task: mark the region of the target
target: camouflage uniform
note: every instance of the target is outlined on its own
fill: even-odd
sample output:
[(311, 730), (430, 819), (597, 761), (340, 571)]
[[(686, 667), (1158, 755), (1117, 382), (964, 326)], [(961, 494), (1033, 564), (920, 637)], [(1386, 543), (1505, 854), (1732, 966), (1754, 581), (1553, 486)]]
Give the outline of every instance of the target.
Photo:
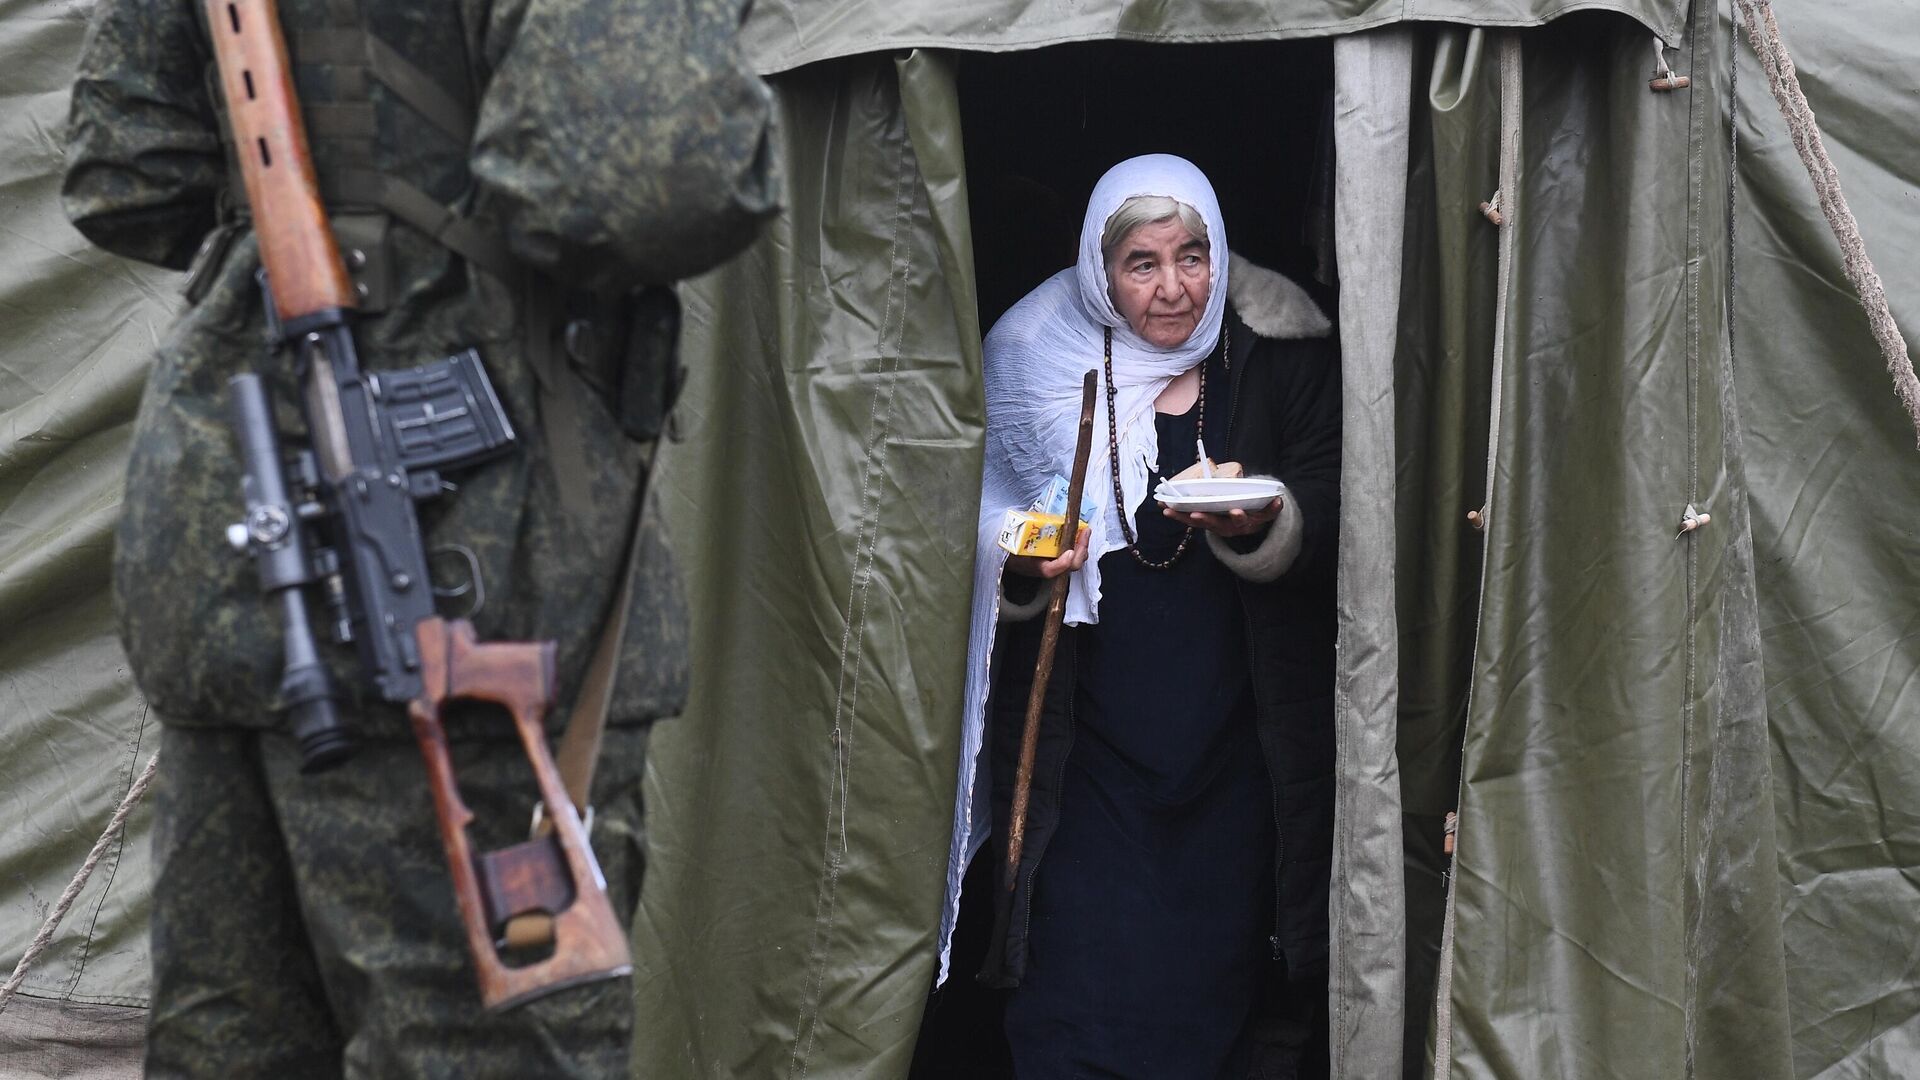
[[(624, 1078), (634, 1017), (628, 980), (605, 981), (553, 994), (495, 1017), (480, 1008), (417, 750), (410, 742), (370, 740), (349, 764), (315, 777), (298, 774), (299, 752), (289, 737), (240, 730), (167, 726), (161, 734), (162, 772), (156, 783), (152, 947), (155, 964), (146, 1058), (148, 1076), (286, 1080), (357, 1077), (536, 1078)], [(639, 790), (647, 727), (627, 725), (609, 730), (595, 783), (593, 840), (615, 910), (625, 919), (636, 904), (642, 871)], [(491, 742), (465, 741), (451, 746), (463, 797), (477, 815), (474, 843), (492, 849), (525, 837), (528, 771), (523, 759)]]
[[(638, 568), (611, 711), (595, 837), (618, 913), (630, 917), (641, 873), (637, 789), (646, 723), (679, 710), (686, 690), (685, 622), (675, 576), (651, 514), (634, 525), (672, 365), (655, 326), (633, 324), (631, 289), (704, 269), (744, 245), (774, 207), (769, 96), (732, 47), (741, 0), (599, 3), (594, 0), (283, 0), (279, 2), (332, 223), (365, 297), (355, 333), (367, 369), (408, 367), (476, 346), (520, 437), (514, 454), (451, 478), (459, 490), (420, 507), (428, 550), (457, 543), (475, 554), (486, 600), (472, 619), (482, 640), (555, 639), (561, 696), (548, 722), (557, 731), (611, 608), (631, 537)], [(282, 663), (280, 635), (247, 562), (224, 546), (224, 527), (241, 512), (237, 450), (227, 427), (226, 379), (240, 370), (262, 369), (278, 395), (282, 428), (298, 430), (290, 363), (266, 357), (257, 255), (224, 142), (202, 4), (196, 0), (98, 0), (74, 88), (64, 200), (75, 225), (96, 244), (131, 258), (188, 270), (190, 307), (160, 344), (138, 415), (113, 573), (123, 639), (141, 690), (168, 726), (158, 795), (151, 1073), (220, 1076), (339, 1074), (372, 1075), (617, 1075), (630, 1025), (625, 983), (569, 992), (498, 1018), (480, 1018), (422, 773), (403, 710), (373, 699), (347, 703), (364, 749), (326, 777), (296, 777), (276, 698)], [(524, 760), (503, 725), (450, 721), (465, 799), (480, 813), (475, 839), (496, 845), (524, 826), (532, 794)], [(341, 688), (360, 693), (350, 647), (328, 655)]]

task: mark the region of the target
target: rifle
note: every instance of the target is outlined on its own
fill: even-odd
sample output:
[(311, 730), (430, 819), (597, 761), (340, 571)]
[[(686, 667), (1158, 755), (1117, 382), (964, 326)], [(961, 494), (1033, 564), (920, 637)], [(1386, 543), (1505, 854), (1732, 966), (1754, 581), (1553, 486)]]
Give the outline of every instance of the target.
[[(415, 503), (447, 491), (439, 470), (465, 467), (513, 450), (514, 432), (474, 349), (403, 371), (362, 372), (351, 329), (358, 298), (332, 233), (318, 187), (274, 0), (207, 0), (207, 11), (223, 94), (259, 246), (271, 355), (291, 353), (302, 388), (299, 405), (312, 448), (285, 459), (261, 374), (232, 378), (232, 422), (243, 453), (246, 518), (229, 529), (229, 540), (253, 557), (263, 592), (280, 607), (286, 661), (281, 689), (307, 773), (333, 767), (351, 755), (354, 745), (310, 625), (307, 591), (321, 591), (336, 641), (355, 642), (365, 689), (382, 701), (405, 704), (423, 755), (459, 909), (486, 1008), (500, 1011), (569, 986), (631, 973), (626, 938), (605, 895), (605, 882), (545, 741), (542, 719), (553, 699), (554, 645), (550, 642), (478, 643), (469, 622), (439, 616)], [(457, 699), (496, 703), (509, 713), (536, 777), (545, 823), (529, 841), (491, 852), (475, 852), (466, 833), (473, 815), (460, 798), (441, 717), (446, 704)], [(511, 966), (508, 923), (550, 916), (552, 952), (543, 958)]]

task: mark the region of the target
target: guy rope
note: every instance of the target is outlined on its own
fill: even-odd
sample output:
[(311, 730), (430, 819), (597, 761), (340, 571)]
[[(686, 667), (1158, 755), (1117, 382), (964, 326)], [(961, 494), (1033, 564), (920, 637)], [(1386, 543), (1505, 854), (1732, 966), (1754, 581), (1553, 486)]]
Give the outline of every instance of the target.
[(107, 850), (122, 831), (129, 816), (144, 795), (156, 773), (159, 756), (156, 752), (132, 784), (104, 830), (67, 886), (5, 983), (0, 986), (0, 1012), (4, 1011), (20, 988), (32, 966), (46, 950), (58, 928)]
[(1920, 385), (1904, 339), (1893, 318), (1882, 283), (1867, 254), (1860, 229), (1842, 193), (1838, 173), (1828, 155), (1812, 111), (1798, 80), (1796, 68), (1783, 42), (1769, 0), (1736, 0), (1751, 44), (1767, 76), (1769, 87), (1784, 116), (1794, 145), (1810, 177), (1824, 215), (1842, 251), (1844, 272), (1864, 307), (1895, 388), (1920, 440)]

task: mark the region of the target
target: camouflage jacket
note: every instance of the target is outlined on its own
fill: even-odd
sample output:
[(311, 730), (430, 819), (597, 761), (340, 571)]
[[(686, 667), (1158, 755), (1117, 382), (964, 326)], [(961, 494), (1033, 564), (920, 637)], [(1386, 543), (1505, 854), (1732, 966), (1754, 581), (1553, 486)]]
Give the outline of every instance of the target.
[[(629, 537), (639, 546), (635, 588), (610, 722), (639, 722), (679, 710), (686, 690), (685, 619), (675, 575), (651, 514), (635, 529), (651, 434), (623, 421), (608, 380), (653, 377), (669, 357), (628, 347), (628, 290), (708, 266), (741, 247), (774, 204), (768, 95), (729, 52), (740, 0), (676, 1), (678, 34), (649, 36), (643, 3), (604, 4), (581, 0), (448, 0), (442, 3), (281, 0), (279, 7), (334, 229), (365, 298), (355, 334), (367, 369), (408, 367), (477, 346), (520, 438), (514, 454), (451, 477), (458, 490), (419, 506), (428, 550), (459, 544), (475, 554), (486, 599), (473, 618), (482, 640), (555, 639), (562, 693), (549, 721), (558, 727), (616, 597)], [(282, 636), (259, 594), (253, 567), (222, 540), (242, 506), (236, 444), (227, 426), (227, 378), (250, 367), (270, 374), (284, 431), (299, 431), (289, 360), (267, 355), (255, 249), (222, 138), (202, 5), (196, 0), (98, 0), (73, 92), (64, 198), (70, 218), (93, 243), (125, 256), (190, 272), (189, 307), (160, 343), (136, 423), (113, 573), (122, 636), (139, 685), (157, 711), (180, 724), (274, 727)], [(732, 222), (661, 238), (645, 232), (678, 197), (668, 176), (707, 157), (736, 174)], [(737, 100), (690, 119), (657, 109), (674, 131), (651, 130), (646, 108), (608, 114), (607, 94), (647, 100), (663, 84), (696, 85), (703, 76), (735, 87)], [(360, 702), (365, 734), (399, 737), (407, 730), (401, 709)], [(601, 140), (584, 164), (554, 153), (555, 133)], [(331, 654), (339, 686), (360, 692), (350, 645)], [(724, 33), (725, 47), (689, 48), (688, 26)]]

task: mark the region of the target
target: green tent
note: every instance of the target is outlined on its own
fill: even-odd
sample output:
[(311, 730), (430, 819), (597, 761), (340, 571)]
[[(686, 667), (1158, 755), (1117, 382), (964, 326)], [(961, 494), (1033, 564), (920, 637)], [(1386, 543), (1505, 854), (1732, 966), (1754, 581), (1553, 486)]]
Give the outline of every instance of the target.
[[(744, 34), (780, 98), (788, 210), (748, 255), (684, 289), (693, 381), (665, 467), (666, 509), (687, 570), (699, 674), (687, 715), (658, 729), (648, 788), (653, 863), (636, 925), (637, 1076), (905, 1076), (936, 971), (960, 748), (959, 699), (982, 417), (978, 343), (984, 321), (1068, 258), (1089, 169), (1143, 149), (1178, 149), (1215, 175), (1237, 248), (1318, 285), (1339, 314), (1346, 402), (1332, 1035), (1338, 1076), (1455, 1076), (1834, 1078), (1920, 1074), (1920, 965), (1913, 940), (1920, 732), (1899, 722), (1920, 715), (1920, 485), (1907, 428), (1776, 107), (1724, 4), (1502, 0), (1027, 4), (966, 0), (759, 0)], [(0, 3), (0, 526), (0, 784), (11, 812), (0, 834), (0, 963), (17, 957), (153, 746), (113, 642), (104, 571), (127, 423), (175, 283), (90, 251), (60, 218), (55, 198), (65, 79), (83, 27), (74, 7)], [(1890, 3), (1790, 7), (1782, 26), (1899, 319), (1920, 328), (1920, 148), (1902, 134), (1920, 126), (1920, 26)], [(136, 1043), (144, 983), (142, 817), (0, 1021), (0, 1073), (55, 1076), (66, 1052), (101, 1068)], [(1136, 70), (1177, 89), (1151, 124), (1125, 115)], [(1445, 878), (1440, 821), (1457, 808), (1459, 853)], [(1657, 50), (1690, 89), (1651, 90)], [(1497, 191), (1504, 227), (1479, 212)], [(1712, 523), (1681, 534), (1690, 507)]]

